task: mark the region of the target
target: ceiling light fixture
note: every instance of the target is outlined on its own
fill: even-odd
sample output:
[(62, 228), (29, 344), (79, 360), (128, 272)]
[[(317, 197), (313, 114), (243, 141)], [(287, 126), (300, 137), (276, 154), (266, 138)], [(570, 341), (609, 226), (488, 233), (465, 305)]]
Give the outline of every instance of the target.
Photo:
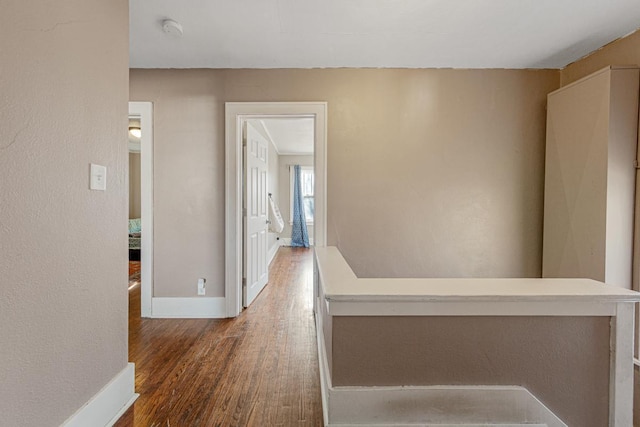
[(141, 131), (140, 127), (131, 126), (130, 128), (129, 126), (129, 134), (133, 137), (138, 139), (141, 138)]
[(170, 19), (166, 19), (162, 21), (162, 28), (165, 33), (175, 37), (182, 37), (183, 33), (183, 29), (180, 23), (174, 20)]

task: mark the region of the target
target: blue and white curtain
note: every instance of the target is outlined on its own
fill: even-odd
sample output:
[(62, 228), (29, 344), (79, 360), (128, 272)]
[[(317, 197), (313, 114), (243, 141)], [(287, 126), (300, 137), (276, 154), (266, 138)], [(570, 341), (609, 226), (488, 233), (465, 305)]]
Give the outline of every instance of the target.
[(302, 193), (301, 178), (301, 167), (298, 165), (294, 165), (294, 178), (293, 201), (293, 220), (291, 242), (291, 246), (298, 247), (309, 247), (309, 240), (304, 207), (304, 202)]

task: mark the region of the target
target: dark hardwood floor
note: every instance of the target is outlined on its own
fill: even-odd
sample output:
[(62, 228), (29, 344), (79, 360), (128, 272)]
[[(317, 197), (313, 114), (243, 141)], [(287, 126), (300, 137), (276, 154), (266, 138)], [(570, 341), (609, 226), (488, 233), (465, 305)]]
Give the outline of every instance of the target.
[(282, 247), (271, 264), (269, 283), (251, 306), (234, 319), (140, 319), (140, 287), (136, 286), (130, 292), (129, 337), (129, 360), (136, 364), (136, 391), (141, 394), (134, 406), (127, 411), (114, 426), (119, 427), (266, 426), (322, 426), (322, 414), (314, 318), (312, 310), (312, 250)]

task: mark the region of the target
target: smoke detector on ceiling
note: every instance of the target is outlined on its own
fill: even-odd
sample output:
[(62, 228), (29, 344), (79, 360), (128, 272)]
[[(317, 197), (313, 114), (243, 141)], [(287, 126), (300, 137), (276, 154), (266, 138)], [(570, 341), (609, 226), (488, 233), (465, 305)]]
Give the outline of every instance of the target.
[(166, 19), (162, 21), (162, 28), (165, 33), (175, 37), (181, 37), (183, 34), (183, 29), (180, 23), (171, 19)]

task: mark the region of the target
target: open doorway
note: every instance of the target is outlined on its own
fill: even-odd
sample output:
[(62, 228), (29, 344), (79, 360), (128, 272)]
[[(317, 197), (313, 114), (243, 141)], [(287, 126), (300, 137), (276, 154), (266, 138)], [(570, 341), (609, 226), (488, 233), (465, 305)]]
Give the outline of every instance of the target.
[(152, 106), (151, 102), (129, 102), (129, 182), (130, 186), (129, 215), (129, 253), (130, 291), (136, 290), (136, 274), (138, 278), (140, 297), (140, 311), (141, 317), (150, 317), (152, 313), (151, 303), (153, 280), (153, 154), (152, 143), (153, 139)]
[(315, 118), (311, 116), (284, 116), (247, 119), (242, 128), (244, 145), (243, 180), (243, 306), (247, 308), (268, 283), (269, 265), (280, 246), (309, 247), (314, 244), (315, 189), (314, 182), (314, 137)]
[(129, 273), (128, 290), (132, 291), (135, 287), (140, 286), (141, 270), (140, 260), (141, 242), (141, 185), (140, 181), (141, 177), (140, 169), (141, 163), (140, 157), (141, 153), (141, 132), (140, 117), (133, 116), (129, 116), (128, 133), (129, 167), (129, 200), (128, 245)]
[[(226, 103), (226, 172), (225, 195), (226, 208), (225, 229), (226, 233), (225, 242), (225, 300), (227, 308), (227, 317), (235, 317), (241, 312), (243, 303), (243, 259), (245, 255), (244, 220), (243, 212), (244, 190), (244, 178), (243, 133), (248, 121), (258, 124), (269, 137), (269, 120), (297, 120), (302, 124), (304, 119), (312, 120), (313, 138), (313, 214), (312, 241), (315, 246), (324, 246), (326, 241), (326, 102), (282, 103)], [(289, 200), (282, 202), (282, 196), (278, 195), (279, 203), (281, 207), (287, 204), (286, 212), (289, 213)], [(284, 214), (284, 222), (289, 222), (289, 215)], [(279, 124), (285, 125), (284, 122), (273, 122), (275, 127)]]
[(307, 230), (310, 246), (314, 244), (315, 189), (314, 154), (314, 133), (315, 119), (311, 117), (280, 117), (263, 119), (259, 121), (272, 142), (277, 155), (277, 162), (278, 172), (274, 183), (269, 185), (273, 198), (278, 201), (284, 224), (282, 232), (278, 233), (283, 246), (291, 246), (292, 227), (295, 219), (294, 215), (295, 185), (296, 179), (295, 165), (300, 167), (299, 179), (300, 189), (299, 196), (305, 221), (304, 225)]

